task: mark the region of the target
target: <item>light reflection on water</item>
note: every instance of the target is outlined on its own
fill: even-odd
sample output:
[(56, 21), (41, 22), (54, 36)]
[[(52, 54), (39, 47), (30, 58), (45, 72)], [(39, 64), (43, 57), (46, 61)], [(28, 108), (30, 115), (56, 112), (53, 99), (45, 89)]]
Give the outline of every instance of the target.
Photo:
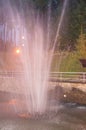
[[(37, 119), (33, 118), (35, 119), (22, 118), (18, 117), (20, 118), (15, 117), (17, 118), (0, 118), (0, 130), (86, 130), (86, 109), (81, 109), (81, 106), (80, 109), (77, 107), (74, 108), (70, 107), (66, 108), (68, 107), (64, 107), (62, 108), (55, 113), (49, 113), (49, 117), (52, 117), (50, 118), (43, 118), (45, 119), (41, 118), (39, 119), (35, 118)], [(50, 116), (53, 115), (55, 116)]]

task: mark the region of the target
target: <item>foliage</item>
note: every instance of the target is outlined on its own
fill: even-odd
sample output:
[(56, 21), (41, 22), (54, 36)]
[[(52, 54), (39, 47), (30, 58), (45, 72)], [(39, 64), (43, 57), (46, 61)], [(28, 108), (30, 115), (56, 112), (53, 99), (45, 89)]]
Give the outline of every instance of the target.
[(76, 44), (76, 41), (79, 35), (80, 35), (81, 27), (82, 26), (84, 30), (86, 27), (86, 1), (84, 0), (71, 0), (69, 6), (69, 21), (68, 25), (69, 23), (68, 28), (68, 36), (70, 44), (72, 49), (75, 48)]
[[(61, 28), (60, 35), (60, 48), (63, 49), (69, 46), (71, 46), (71, 50), (74, 50), (76, 46), (76, 41), (80, 34), (81, 26), (81, 24), (84, 30), (84, 33), (86, 33), (85, 31), (86, 27), (86, 0), (68, 0), (68, 3), (66, 11), (66, 15), (65, 15), (63, 23)], [(29, 19), (29, 10), (30, 10), (32, 6), (35, 6), (33, 7), (44, 15), (42, 16), (47, 16), (49, 5), (50, 1), (51, 3), (51, 18), (50, 20), (52, 28), (51, 29), (51, 40), (53, 44), (53, 39), (55, 38), (56, 32), (58, 25), (58, 23), (60, 16), (62, 8), (62, 7), (64, 0), (9, 0), (12, 6), (12, 9), (18, 8), (17, 9), (20, 13), (21, 15), (23, 12), (24, 19)], [(7, 3), (7, 0), (1, 0), (0, 3), (0, 7), (4, 8), (4, 7), (8, 5), (9, 4), (4, 4)], [(0, 16), (1, 18), (0, 20), (3, 20), (2, 16)], [(9, 13), (6, 14), (9, 15)], [(46, 19), (48, 19), (47, 17)]]
[(84, 0), (69, 0), (69, 2), (66, 10), (66, 14), (64, 18), (64, 25), (63, 23), (61, 33), (61, 37), (60, 44), (61, 42), (60, 46), (61, 44), (60, 48), (63, 49), (69, 46), (70, 46), (71, 50), (74, 50), (76, 46), (76, 42), (78, 37), (79, 37), (81, 29), (81, 25), (83, 28), (85, 34), (86, 32), (85, 28), (86, 30), (86, 8), (85, 4), (86, 6), (86, 1)]
[(76, 49), (77, 51), (77, 56), (80, 60), (80, 58), (86, 59), (86, 35), (81, 33), (81, 35), (80, 35), (78, 40), (77, 41)]
[(62, 52), (64, 53), (62, 54), (58, 52), (55, 56), (54, 54), (52, 65), (51, 71), (55, 71), (66, 72), (81, 72), (85, 71), (86, 73), (86, 68), (83, 68), (77, 56), (76, 55), (76, 51), (69, 52), (65, 51), (66, 52)]
[(76, 56), (76, 53), (74, 52), (68, 52), (70, 53), (66, 56), (68, 57), (65, 57), (65, 58), (62, 62), (61, 64), (60, 71), (62, 71), (65, 72), (63, 71), (68, 72), (78, 72), (83, 71), (83, 68), (78, 59)]

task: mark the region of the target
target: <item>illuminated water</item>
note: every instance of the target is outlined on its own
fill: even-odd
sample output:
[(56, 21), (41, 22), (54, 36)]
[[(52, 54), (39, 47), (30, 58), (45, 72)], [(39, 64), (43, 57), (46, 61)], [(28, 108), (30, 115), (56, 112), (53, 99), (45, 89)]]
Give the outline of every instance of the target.
[[(8, 39), (12, 34), (12, 38), (14, 38), (16, 42), (16, 44), (22, 47), (22, 52), (19, 59), (20, 59), (22, 68), (24, 72), (24, 76), (25, 86), (23, 89), (24, 90), (23, 92), (25, 96), (25, 102), (28, 113), (33, 113), (31, 114), (38, 113), (40, 114), (45, 112), (48, 106), (48, 102), (47, 97), (49, 76), (52, 58), (56, 43), (58, 40), (58, 38), (65, 11), (67, 3), (68, 0), (64, 0), (63, 8), (62, 11), (60, 19), (58, 24), (57, 27), (56, 37), (55, 38), (54, 43), (52, 43), (52, 47), (51, 48), (50, 39), (50, 16), (51, 9), (50, 5), (49, 8), (47, 22), (44, 22), (43, 18), (45, 18), (39, 14), (41, 13), (36, 12), (33, 5), (33, 8), (30, 7), (28, 19), (29, 19), (27, 24), (25, 20), (24, 14), (19, 12), (16, 8), (13, 9), (9, 0), (8, 1), (5, 9), (8, 11), (8, 18), (10, 18), (10, 21), (13, 21), (14, 30), (11, 31), (8, 36), (7, 34), (7, 30), (5, 30), (6, 36), (5, 38)], [(13, 32), (18, 25), (20, 26), (19, 30), (17, 27), (17, 33), (16, 31), (15, 38)], [(16, 111), (17, 111), (18, 107), (16, 106), (14, 106)], [(9, 23), (11, 22), (7, 21), (9, 25), (11, 24)], [(22, 35), (19, 34), (22, 32)]]
[[(86, 130), (86, 107), (80, 106), (77, 107), (75, 106), (72, 107), (68, 105), (58, 105), (58, 101), (56, 99), (55, 103), (50, 102), (50, 101), (47, 96), (48, 90), (49, 85), (48, 84), (50, 69), (53, 53), (56, 43), (58, 40), (59, 33), (63, 19), (67, 2), (67, 0), (64, 0), (64, 4), (58, 27), (57, 31), (52, 48), (51, 49), (50, 42), (50, 31), (49, 33), (50, 27), (50, 13), (51, 11), (49, 7), (49, 9), (48, 24), (46, 28), (44, 27), (43, 18), (37, 13), (35, 13), (33, 9), (29, 11), (29, 22), (27, 25), (23, 19), (24, 17), (20, 15), (17, 9), (12, 10), (10, 0), (6, 3), (4, 3), (7, 7), (9, 11), (10, 20), (13, 20), (14, 26), (14, 27), (10, 33), (7, 32), (7, 28), (5, 31), (5, 40), (8, 39), (8, 41), (12, 35), (12, 40), (16, 42), (16, 45), (20, 44), (22, 46), (23, 50), (20, 57), (21, 63), (21, 65), (25, 73), (23, 79), (24, 83), (23, 94), (24, 97), (17, 95), (13, 95), (12, 93), (8, 93), (6, 97), (2, 96), (6, 98), (5, 100), (0, 98), (0, 130), (53, 130)], [(21, 26), (21, 30), (20, 28), (16, 30), (15, 28)], [(49, 108), (49, 103), (51, 103), (51, 105)], [(5, 15), (6, 17), (6, 13), (5, 11)], [(17, 78), (15, 81), (18, 80)]]

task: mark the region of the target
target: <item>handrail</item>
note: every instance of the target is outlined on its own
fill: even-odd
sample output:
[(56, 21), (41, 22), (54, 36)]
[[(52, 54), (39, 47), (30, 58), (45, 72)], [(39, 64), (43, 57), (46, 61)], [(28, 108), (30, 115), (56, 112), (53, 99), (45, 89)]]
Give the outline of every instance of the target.
[[(49, 76), (50, 80), (50, 81), (55, 82), (77, 82), (86, 83), (86, 72), (50, 72), (50, 78)], [(7, 78), (5, 77), (9, 78), (20, 77), (20, 78), (24, 76), (24, 71), (16, 72), (18, 71), (0, 71), (0, 78)]]
[(50, 77), (52, 81), (55, 80), (53, 81), (57, 80), (59, 82), (75, 82), (80, 83), (78, 82), (82, 83), (86, 83), (86, 72), (51, 72), (51, 73)]

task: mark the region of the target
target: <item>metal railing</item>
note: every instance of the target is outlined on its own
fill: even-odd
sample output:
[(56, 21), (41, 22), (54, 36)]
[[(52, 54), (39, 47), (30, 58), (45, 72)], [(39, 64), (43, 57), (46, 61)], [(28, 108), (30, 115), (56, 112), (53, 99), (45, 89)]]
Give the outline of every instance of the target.
[(86, 72), (51, 72), (50, 77), (51, 82), (52, 81), (55, 81), (58, 82), (56, 81), (61, 82), (69, 82), (82, 83), (86, 83)]
[(9, 78), (20, 77), (20, 78), (24, 76), (24, 72), (22, 71), (19, 72), (15, 71), (0, 71), (0, 78)]
[[(82, 83), (86, 83), (86, 72), (50, 72), (50, 81), (55, 82), (73, 82), (80, 83), (78, 82)], [(19, 72), (15, 71), (0, 71), (0, 78), (13, 78), (17, 77), (21, 78), (24, 77), (24, 72), (23, 71)]]

